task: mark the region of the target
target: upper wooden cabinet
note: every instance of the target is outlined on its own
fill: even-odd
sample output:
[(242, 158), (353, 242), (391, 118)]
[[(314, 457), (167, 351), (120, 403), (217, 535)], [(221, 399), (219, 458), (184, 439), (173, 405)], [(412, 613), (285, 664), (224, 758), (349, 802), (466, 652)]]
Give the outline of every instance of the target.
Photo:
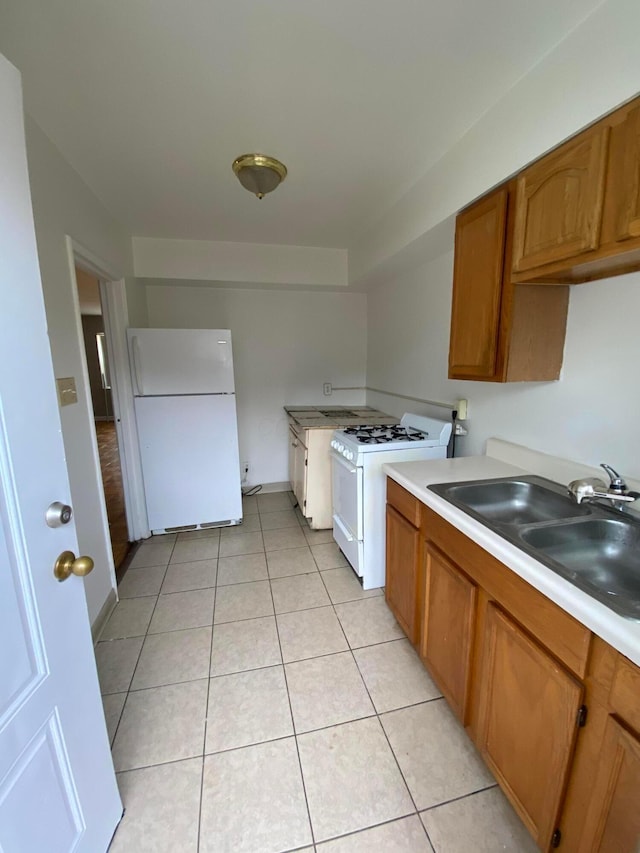
[(543, 288), (529, 285), (514, 285), (510, 281), (514, 183), (502, 186), (460, 213), (456, 221), (455, 256), (449, 360), (449, 377), (455, 379), (470, 379), (489, 381), (543, 381), (558, 379), (562, 363), (568, 302), (568, 288), (561, 286)]
[(605, 183), (607, 144), (609, 128), (597, 126), (589, 131), (582, 133), (525, 169), (518, 177), (517, 183), (513, 257), (513, 271), (518, 273), (568, 258), (573, 258), (599, 246)]
[(505, 250), (508, 192), (505, 185), (461, 213), (456, 222), (454, 276), (449, 362), (449, 376), (453, 378), (493, 379), (497, 373), (498, 344)]
[(517, 204), (512, 271), (512, 282), (577, 283), (606, 278), (640, 269), (640, 99), (635, 99), (597, 122), (525, 169), (518, 177)]
[(457, 217), (449, 363), (449, 378), (490, 381), (547, 381), (559, 378), (563, 355), (569, 290), (562, 285), (601, 279), (640, 269), (640, 98), (610, 114), (526, 168), (519, 175), (463, 210)]
[(613, 200), (615, 204), (615, 240), (621, 241), (640, 237), (640, 104), (629, 111), (620, 126), (612, 130), (616, 143), (620, 148), (620, 157), (615, 159), (619, 168), (614, 168), (612, 160), (611, 180), (614, 187)]

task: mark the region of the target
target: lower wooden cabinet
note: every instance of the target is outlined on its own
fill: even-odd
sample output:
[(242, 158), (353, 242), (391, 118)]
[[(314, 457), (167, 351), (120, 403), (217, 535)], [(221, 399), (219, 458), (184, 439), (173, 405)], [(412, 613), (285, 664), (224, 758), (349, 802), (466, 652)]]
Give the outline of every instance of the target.
[(326, 529), (332, 527), (332, 501), (330, 443), (333, 430), (321, 428), (303, 428), (294, 423), (289, 424), (289, 480), (300, 509), (312, 529)]
[(548, 849), (556, 828), (578, 728), (578, 713), (582, 704), (583, 688), (538, 644), (494, 604), (489, 604), (484, 625), (482, 660), (478, 691), (478, 746), (485, 760), (514, 805), (535, 840), (542, 849)]
[(306, 487), (307, 461), (307, 449), (302, 439), (303, 431), (298, 435), (291, 427), (289, 430), (289, 471), (290, 483), (293, 492), (301, 508), (304, 506)]
[(387, 505), (386, 522), (386, 574), (385, 595), (387, 603), (407, 636), (414, 646), (418, 642), (420, 626), (420, 598), (418, 586), (420, 573), (420, 559), (421, 541), (420, 532), (392, 506)]
[(387, 601), (432, 676), (541, 850), (548, 851), (557, 846), (567, 853), (640, 853), (640, 668), (594, 634), (392, 480), (387, 481)]
[(471, 660), (475, 623), (475, 613), (477, 586), (436, 548), (426, 544), (426, 578), (424, 616), (420, 654), (428, 669), (459, 718), (464, 724), (468, 700), (471, 670)]
[(640, 848), (640, 740), (624, 728), (613, 716), (609, 715), (593, 785), (593, 791), (589, 808), (585, 817), (584, 829), (580, 845), (581, 853), (636, 853)]

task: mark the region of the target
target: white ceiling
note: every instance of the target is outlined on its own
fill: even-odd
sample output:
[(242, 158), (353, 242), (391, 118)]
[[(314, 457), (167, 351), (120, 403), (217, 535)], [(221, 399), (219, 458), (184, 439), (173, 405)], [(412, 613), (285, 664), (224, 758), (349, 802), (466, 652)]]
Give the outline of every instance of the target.
[[(403, 194), (494, 102), (600, 3), (595, 0), (269, 0), (0, 0), (0, 50), (22, 71), (26, 109), (109, 210), (134, 235), (345, 248)], [(286, 164), (290, 174), (278, 191), (260, 201), (242, 188), (230, 169), (233, 158), (251, 150), (275, 156)]]

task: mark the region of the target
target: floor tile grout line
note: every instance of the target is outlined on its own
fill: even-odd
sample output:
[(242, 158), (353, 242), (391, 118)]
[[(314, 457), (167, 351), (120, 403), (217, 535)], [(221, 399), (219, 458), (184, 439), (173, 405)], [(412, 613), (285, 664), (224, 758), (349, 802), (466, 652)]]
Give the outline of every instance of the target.
[[(201, 677), (186, 679), (175, 681), (171, 681), (150, 685), (146, 685), (143, 687), (130, 687), (128, 692), (133, 693), (140, 693), (148, 690), (152, 690), (160, 688), (194, 683), (199, 681), (203, 681), (211, 676), (201, 676)], [(150, 635), (154, 637), (159, 635)]]
[(207, 669), (207, 688), (205, 705), (204, 710), (205, 714), (203, 732), (202, 765), (199, 806), (198, 811), (198, 819), (197, 842), (196, 849), (199, 850), (201, 843), (202, 819), (202, 807), (204, 795), (204, 780), (207, 732), (209, 713), (209, 705), (211, 682), (211, 669), (213, 652), (215, 613), (218, 595), (218, 576), (220, 537), (218, 538), (218, 561), (216, 567), (216, 571), (214, 591), (214, 598), (211, 619), (211, 636), (209, 654), (209, 659)]
[[(415, 809), (415, 814), (419, 812), (412, 792), (403, 772), (395, 752), (382, 722), (381, 718), (381, 714), (377, 709), (363, 675), (356, 657), (352, 649), (352, 654), (359, 673), (362, 679), (374, 709), (376, 709), (376, 717), (381, 730), (390, 750), (404, 784)], [(415, 703), (419, 705), (424, 703)]]
[[(159, 599), (159, 595), (158, 595), (149, 619), (147, 625), (147, 629), (144, 635), (137, 635), (139, 636), (143, 636), (143, 640), (140, 647), (140, 650), (136, 659), (136, 663), (133, 670), (126, 693), (126, 695), (114, 733), (111, 747), (111, 751), (113, 751), (120, 726), (129, 698), (131, 691), (131, 685), (135, 676), (139, 663), (148, 633), (148, 629), (158, 604)], [(165, 574), (166, 576), (166, 569)], [(164, 576), (163, 581), (164, 583)]]
[[(307, 732), (303, 732), (299, 733), (294, 731), (294, 736), (296, 739), (296, 746), (306, 804), (312, 836), (314, 839), (313, 828), (311, 822), (309, 808), (304, 779), (297, 740), (298, 734), (305, 734), (324, 729), (333, 728), (339, 725), (343, 725), (363, 719), (370, 719), (374, 717), (380, 719), (381, 714), (390, 713), (397, 710), (401, 710), (407, 707), (413, 707), (418, 705), (427, 703), (442, 697), (433, 697), (433, 699), (421, 702), (395, 709), (389, 709), (380, 713), (375, 707), (372, 698), (354, 654), (354, 650), (348, 644), (348, 648), (344, 651), (328, 653), (324, 655), (315, 655), (310, 658), (303, 659), (300, 661), (313, 659), (316, 657), (328, 657), (346, 653), (345, 651), (350, 652), (369, 698), (375, 712), (364, 717), (359, 717), (352, 720), (345, 721), (316, 729), (312, 729)], [(197, 756), (179, 759), (169, 762), (160, 762), (155, 765), (146, 765), (149, 766), (158, 766), (158, 764), (176, 763), (180, 761), (189, 760), (200, 757), (202, 762), (201, 791), (201, 795), (199, 815), (198, 840), (200, 840), (200, 828), (202, 801), (204, 778), (204, 763), (207, 753), (205, 752), (206, 740), (206, 727), (207, 723), (205, 718), (205, 735), (203, 743), (203, 752), (201, 756)], [(286, 666), (283, 659), (282, 653), (282, 649), (278, 627), (277, 615), (287, 615), (285, 614), (275, 614), (274, 612), (273, 616), (263, 617), (254, 617), (254, 619), (265, 618), (274, 618), (276, 623), (276, 627), (282, 663), (280, 665), (283, 667), (291, 717), (293, 724), (293, 713), (291, 704), (291, 700), (286, 673)], [(445, 805), (450, 802), (464, 799), (475, 794), (495, 787), (495, 782), (494, 784), (478, 790), (469, 793), (445, 802), (436, 804), (422, 811), (427, 811)], [(380, 824), (373, 824), (368, 827), (364, 827), (351, 833), (346, 833), (345, 835), (335, 837), (338, 838), (358, 834), (366, 831), (372, 828), (399, 820), (409, 815), (395, 817), (389, 821), (385, 821)], [(284, 740), (291, 736), (288, 735), (281, 738), (269, 739), (265, 741), (260, 741), (255, 744), (248, 744), (237, 747), (232, 747), (228, 750), (219, 750), (213, 754), (218, 754), (221, 752), (227, 752), (236, 749), (247, 748), (265, 742), (271, 742), (275, 740)], [(402, 641), (403, 638), (393, 638), (393, 639), (376, 643), (368, 644), (368, 646), (356, 647), (355, 651), (359, 648), (365, 648), (378, 645), (384, 645), (393, 642)], [(164, 633), (173, 633), (176, 631), (161, 632), (151, 635), (147, 629), (136, 664), (136, 670), (138, 665), (140, 656), (145, 643), (147, 636), (158, 636)], [(212, 623), (212, 626), (209, 667), (209, 675), (208, 677), (210, 685), (211, 678), (219, 676), (211, 676), (210, 672), (211, 668), (212, 650), (214, 627)], [(425, 827), (420, 817), (417, 807), (415, 812), (430, 844), (431, 840)], [(400, 773), (410, 795), (412, 802), (416, 805), (411, 792), (407, 784), (401, 769), (399, 768)], [(380, 720), (380, 724), (395, 760), (396, 757), (385, 731)], [(340, 625), (342, 632), (346, 639), (346, 634), (336, 611), (336, 616)], [(321, 609), (319, 607), (315, 608), (303, 608), (302, 611), (288, 611), (291, 612), (303, 612), (312, 609)], [(150, 626), (151, 620), (159, 599), (159, 594), (156, 598), (156, 603), (149, 622)], [(117, 691), (127, 693), (127, 697), (132, 692), (138, 692), (130, 688), (126, 691)], [(131, 772), (140, 768), (131, 768), (130, 770), (118, 771), (122, 773)], [(270, 583), (270, 588), (273, 606), (275, 611), (275, 604), (273, 598), (273, 593)], [(330, 605), (323, 606), (332, 606), (335, 613), (335, 603), (331, 600)], [(212, 618), (213, 623), (215, 609), (215, 597), (214, 602)], [(135, 675), (135, 668), (129, 685), (133, 684), (133, 679)], [(208, 712), (209, 692), (208, 687), (207, 696), (207, 710)], [(174, 629), (177, 630), (195, 630), (190, 628), (185, 629)], [(204, 679), (190, 679), (190, 681), (196, 681)], [(300, 847), (290, 849), (295, 850), (303, 849)], [(153, 689), (153, 687), (148, 688), (140, 688), (140, 690), (147, 689)], [(241, 670), (237, 672), (252, 671), (250, 670)], [(236, 620), (238, 622), (253, 620)], [(261, 669), (266, 667), (257, 667), (253, 669)], [(168, 568), (168, 564), (165, 570), (165, 575)], [(219, 623), (222, 624), (234, 624), (232, 623)], [(189, 683), (187, 682), (176, 682), (179, 683)], [(323, 584), (326, 586), (323, 578)], [(201, 626), (205, 628), (210, 626)], [(166, 685), (157, 685), (161, 687)], [(216, 587), (217, 585), (217, 577), (216, 579)], [(315, 841), (312, 843), (315, 845)], [(115, 733), (114, 740), (115, 742)]]
[(156, 763), (137, 766), (124, 770), (116, 771), (116, 776), (123, 775), (129, 773), (134, 773), (141, 770), (145, 770), (156, 767), (162, 767), (170, 765), (178, 764), (183, 762), (203, 759), (205, 756), (202, 754), (197, 754)]
[(350, 640), (347, 636), (346, 632), (341, 620), (338, 612), (336, 609), (336, 604), (332, 600), (330, 595), (324, 579), (321, 572), (321, 577), (323, 585), (324, 585), (330, 600), (331, 600), (331, 606), (333, 609), (334, 614), (337, 620), (348, 648), (348, 650), (353, 651)]
[(494, 783), (469, 792), (432, 805), (418, 811), (419, 815), (423, 813), (432, 811), (445, 806), (467, 799), (476, 795), (493, 789), (499, 787), (498, 783), (496, 780)]
[[(269, 613), (258, 616), (252, 616), (240, 619), (234, 619), (224, 622), (214, 623), (218, 625), (228, 625), (240, 622), (246, 622), (264, 618), (283, 616), (289, 616), (295, 613), (302, 613), (329, 608), (333, 609), (347, 643), (348, 649), (353, 651), (378, 645), (384, 645), (395, 642), (402, 641), (404, 637), (395, 637), (377, 642), (351, 646), (347, 638), (335, 608), (339, 605), (371, 600), (372, 599), (355, 599), (351, 601), (324, 604), (306, 608), (278, 613)], [(190, 625), (185, 627), (169, 629), (164, 631), (147, 631), (143, 634), (134, 634), (98, 640), (98, 643), (107, 643), (119, 640), (132, 639), (149, 636), (154, 636), (188, 630), (211, 627), (211, 623), (199, 625)], [(267, 578), (259, 581), (249, 581), (238, 584), (223, 584), (220, 589), (227, 588), (234, 585), (241, 586), (253, 583), (263, 583), (268, 582), (272, 579)], [(216, 585), (192, 590), (186, 590), (182, 592), (202, 592), (210, 589), (217, 590)], [(160, 595), (142, 597), (160, 599)], [(175, 595), (181, 593), (167, 593), (163, 595)], [(320, 657), (325, 655), (312, 655), (309, 657)], [(310, 658), (300, 658), (299, 660), (305, 660)], [(155, 612), (155, 605), (152, 614)], [(290, 663), (295, 661), (286, 661)], [(332, 654), (332, 652), (324, 654)]]
[[(290, 714), (294, 740), (300, 773), (300, 775), (311, 837), (312, 845), (315, 851), (315, 834), (312, 821), (301, 759), (295, 721), (288, 682), (282, 647), (278, 622), (276, 617), (276, 632), (282, 663), (282, 667)], [(273, 598), (273, 591), (270, 584), (269, 584), (274, 610), (274, 619), (275, 617), (275, 602)]]
[[(416, 816), (426, 834), (419, 813), (411, 813), (392, 818), (339, 835), (328, 838), (318, 843), (323, 843), (339, 841), (361, 834), (380, 827), (387, 826), (400, 821)], [(435, 848), (431, 847), (435, 852)]]
[[(274, 618), (275, 620), (281, 659), (281, 664), (275, 664), (283, 667), (291, 718), (293, 724), (293, 712), (291, 704), (291, 698), (288, 683), (286, 666), (290, 663), (295, 663), (314, 659), (318, 657), (329, 657), (350, 652), (375, 712), (366, 716), (343, 721), (303, 732), (296, 732), (294, 727), (294, 736), (296, 740), (296, 747), (308, 817), (313, 840), (312, 844), (314, 850), (316, 843), (312, 825), (304, 777), (298, 744), (298, 736), (339, 726), (345, 725), (365, 719), (376, 717), (379, 721), (385, 737), (393, 755), (407, 790), (414, 805), (415, 801), (402, 771), (399, 765), (394, 751), (381, 720), (381, 716), (408, 708), (437, 701), (443, 697), (434, 697), (430, 699), (397, 708), (393, 708), (380, 711), (376, 708), (355, 656), (354, 652), (361, 648), (369, 648), (379, 645), (386, 645), (393, 642), (404, 642), (404, 638), (394, 638), (377, 643), (372, 643), (362, 646), (351, 648), (344, 629), (337, 613), (335, 605), (349, 602), (334, 602), (330, 598), (330, 604), (311, 608), (304, 608), (300, 611), (287, 611), (291, 612), (303, 612), (314, 609), (321, 609), (321, 607), (332, 606), (335, 612), (343, 634), (347, 640), (348, 648), (338, 652), (330, 652), (323, 655), (315, 655), (301, 660), (284, 663), (280, 638), (277, 616), (286, 614), (275, 614), (265, 617), (253, 617), (248, 620), (236, 620), (236, 622), (252, 621), (265, 618)], [(201, 816), (204, 785), (204, 766), (207, 755), (214, 755), (231, 751), (248, 748), (264, 743), (288, 739), (292, 735), (287, 735), (277, 738), (272, 738), (257, 742), (210, 753), (206, 753), (206, 732), (207, 720), (205, 717), (205, 732), (203, 742), (203, 750), (201, 755), (190, 756), (165, 762), (159, 762), (141, 767), (118, 771), (118, 774), (134, 772), (145, 767), (151, 767), (183, 762), (189, 760), (200, 759), (201, 769), (200, 796), (200, 803), (198, 823), (198, 846), (200, 842)], [(419, 811), (416, 806), (415, 811), (405, 815), (401, 815), (380, 823), (376, 823), (330, 839), (323, 839), (323, 841), (334, 840), (363, 833), (374, 828), (405, 819), (415, 813), (430, 845), (435, 850), (428, 832), (421, 818), (422, 813), (429, 812), (452, 803), (466, 799), (496, 787), (495, 783), (433, 805)], [(172, 630), (167, 632), (149, 633), (149, 628), (159, 600), (160, 594), (153, 596), (141, 596), (145, 597), (155, 597), (156, 601), (148, 623), (146, 634), (137, 636), (143, 636), (143, 641), (137, 657), (133, 675), (130, 680), (128, 689), (124, 691), (117, 691), (117, 693), (126, 693), (125, 698), (113, 739), (114, 743), (129, 695), (134, 692), (170, 685), (160, 685), (134, 690), (131, 686), (137, 670), (145, 643), (148, 636), (160, 636), (164, 633), (174, 633), (180, 630), (195, 630), (199, 627), (210, 627), (208, 626), (199, 626)], [(211, 676), (211, 667), (214, 631), (215, 627), (213, 623), (217, 596), (214, 591), (214, 602), (212, 612), (211, 639), (208, 676), (207, 701), (206, 707), (208, 711), (210, 683), (212, 678), (235, 673), (228, 673)], [(255, 667), (249, 670), (239, 670), (238, 673), (261, 669), (270, 667)], [(286, 849), (291, 851), (305, 849), (307, 844), (294, 848)], [(204, 679), (190, 679), (184, 682), (173, 682), (169, 684), (184, 683), (189, 683), (189, 681), (200, 681)], [(275, 603), (273, 597), (273, 591), (270, 583), (271, 600), (275, 610)], [(166, 564), (163, 581), (170, 564)], [(218, 584), (218, 577), (215, 578), (214, 590)], [(232, 622), (219, 624), (234, 624)], [(116, 639), (130, 639), (128, 638), (112, 638)], [(323, 577), (323, 583), (326, 588)], [(358, 601), (363, 599), (354, 599)]]
[[(399, 763), (396, 755), (390, 742), (379, 715), (376, 709), (376, 718), (386, 740), (401, 777), (405, 785), (407, 791), (417, 814), (417, 809), (415, 800)], [(375, 710), (375, 704), (370, 694), (369, 690), (354, 653), (354, 649), (346, 636), (346, 632), (337, 611), (335, 611), (337, 620), (340, 624), (357, 668), (368, 694), (372, 705)]]
[[(190, 592), (197, 592), (201, 591), (205, 589), (210, 589), (215, 588), (215, 584), (216, 583), (201, 587), (196, 587), (192, 589), (181, 590), (177, 590), (166, 592), (159, 591), (157, 594), (158, 597), (170, 596), (182, 594)], [(132, 596), (128, 598), (134, 598), (151, 597), (153, 596), (145, 596), (142, 595), (138, 596)], [(168, 565), (165, 574), (165, 578), (169, 567)], [(181, 564), (172, 564), (175, 565), (183, 565)]]

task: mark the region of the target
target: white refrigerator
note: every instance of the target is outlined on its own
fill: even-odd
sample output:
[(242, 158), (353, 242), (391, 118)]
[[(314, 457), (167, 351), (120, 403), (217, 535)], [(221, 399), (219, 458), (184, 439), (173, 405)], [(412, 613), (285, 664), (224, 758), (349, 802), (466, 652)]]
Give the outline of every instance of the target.
[(127, 329), (135, 408), (149, 527), (154, 534), (181, 527), (237, 524), (243, 519), (231, 334), (229, 330), (141, 329)]

